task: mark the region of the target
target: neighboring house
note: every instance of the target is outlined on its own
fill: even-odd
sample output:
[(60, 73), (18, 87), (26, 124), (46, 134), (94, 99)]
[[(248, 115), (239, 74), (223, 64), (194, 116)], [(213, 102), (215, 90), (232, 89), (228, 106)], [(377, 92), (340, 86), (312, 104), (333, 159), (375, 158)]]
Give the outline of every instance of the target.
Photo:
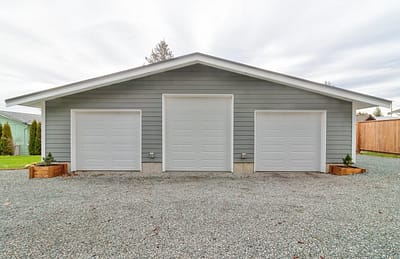
[(0, 111), (0, 123), (4, 126), (5, 123), (8, 122), (10, 126), (12, 134), (15, 147), (15, 155), (29, 155), (29, 151), (28, 146), (29, 144), (30, 126), (33, 120), (40, 122), (41, 117), (40, 115), (24, 113), (4, 111)]
[(392, 101), (265, 70), (199, 53), (194, 53), (154, 64), (140, 67), (6, 100), (7, 105), (22, 105), (42, 108), (42, 121), (45, 121), (42, 152), (52, 152), (57, 161), (71, 161), (71, 170), (140, 170), (144, 172), (179, 171), (227, 171), (242, 172), (265, 171), (316, 171), (325, 172), (327, 163), (339, 163), (348, 152), (355, 158), (355, 140), (356, 110), (376, 106), (389, 107)]
[(356, 117), (356, 121), (359, 122), (365, 121), (370, 115), (368, 114), (357, 114)]
[(398, 109), (396, 109), (388, 113), (390, 115), (391, 114), (395, 115), (400, 116), (400, 108)]

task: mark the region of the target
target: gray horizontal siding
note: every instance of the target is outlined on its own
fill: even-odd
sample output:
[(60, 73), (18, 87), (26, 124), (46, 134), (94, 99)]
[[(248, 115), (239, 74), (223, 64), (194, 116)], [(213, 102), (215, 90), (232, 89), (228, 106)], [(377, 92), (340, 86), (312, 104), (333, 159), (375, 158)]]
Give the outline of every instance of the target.
[[(143, 162), (161, 162), (162, 150), (161, 102), (163, 93), (191, 94), (234, 94), (234, 158), (236, 162), (241, 162), (240, 154), (245, 151), (248, 155), (247, 161), (253, 161), (254, 154), (254, 110), (275, 109), (314, 110), (312, 109), (327, 110), (327, 163), (339, 162), (345, 153), (351, 153), (351, 103), (309, 92), (281, 85), (204, 66), (200, 65), (194, 65), (189, 67), (139, 79), (125, 82), (49, 101), (46, 104), (46, 150), (52, 152), (56, 159), (60, 161), (70, 161), (70, 109), (105, 109), (110, 108), (141, 109), (143, 113), (142, 130), (142, 142)], [(153, 160), (147, 158), (147, 154), (154, 151), (157, 157)]]

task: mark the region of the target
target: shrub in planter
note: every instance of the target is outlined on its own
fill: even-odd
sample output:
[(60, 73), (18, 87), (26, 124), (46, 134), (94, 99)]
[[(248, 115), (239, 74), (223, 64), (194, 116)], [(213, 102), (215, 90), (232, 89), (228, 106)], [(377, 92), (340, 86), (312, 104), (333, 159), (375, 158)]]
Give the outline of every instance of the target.
[(343, 159), (342, 157), (343, 165), (330, 165), (329, 167), (329, 171), (331, 174), (340, 175), (346, 175), (357, 174), (366, 172), (366, 169), (353, 166), (350, 165), (354, 164), (354, 163), (350, 154), (347, 154)]
[(351, 156), (349, 155), (351, 154), (347, 154), (344, 158), (342, 158), (343, 163), (346, 167), (350, 167), (353, 163), (354, 165), (354, 163)]
[(64, 164), (54, 164), (52, 163), (56, 161), (55, 160), (50, 151), (47, 156), (43, 158), (43, 161), (34, 165), (29, 167), (29, 178), (49, 178), (58, 176), (63, 175), (67, 173), (67, 164), (63, 163)]
[(47, 156), (43, 158), (43, 162), (40, 163), (46, 166), (49, 166), (53, 163), (51, 162), (55, 162), (55, 161), (54, 157), (53, 157), (51, 152), (49, 152)]

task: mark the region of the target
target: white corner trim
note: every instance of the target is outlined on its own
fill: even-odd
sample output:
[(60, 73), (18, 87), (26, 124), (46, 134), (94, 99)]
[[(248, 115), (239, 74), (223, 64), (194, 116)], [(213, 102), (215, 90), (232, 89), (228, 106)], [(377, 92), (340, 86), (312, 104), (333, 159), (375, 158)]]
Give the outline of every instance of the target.
[(232, 103), (231, 109), (232, 109), (231, 127), (231, 171), (233, 174), (234, 170), (234, 116), (234, 105), (235, 99), (234, 101), (234, 96), (232, 93), (231, 97), (232, 99), (231, 103)]
[(196, 64), (201, 64), (236, 73), (293, 87), (321, 94), (348, 101), (356, 101), (359, 103), (363, 103), (368, 106), (380, 106), (389, 108), (391, 101), (381, 98), (358, 93), (335, 87), (330, 87), (314, 82), (278, 73), (219, 58), (199, 53), (194, 53), (151, 65), (143, 66), (111, 74), (74, 83), (34, 93), (8, 99), (6, 101), (6, 106), (21, 105), (34, 106), (35, 103), (81, 92), (91, 90), (105, 86), (164, 72)]
[(321, 136), (321, 164), (320, 171), (324, 173), (326, 173), (326, 148), (327, 122), (327, 112), (326, 110), (322, 110), (321, 113)]
[(255, 110), (254, 113), (254, 172), (256, 172), (256, 152), (257, 140), (256, 142), (257, 134), (257, 130), (256, 123), (257, 113), (278, 113), (282, 112), (299, 113), (305, 112), (310, 113), (321, 113), (321, 144), (320, 149), (321, 147), (320, 166), (320, 172), (326, 173), (326, 142), (327, 120), (327, 111), (325, 110)]
[(162, 172), (165, 172), (166, 170), (166, 163), (165, 140), (165, 117), (166, 113), (165, 108), (165, 94), (162, 94)]
[(76, 114), (77, 110), (71, 110), (70, 113), (70, 147), (71, 145), (70, 160), (71, 170), (72, 172), (76, 171), (76, 145), (75, 141), (76, 137)]
[(253, 136), (254, 140), (252, 141), (254, 141), (253, 154), (253, 170), (255, 174), (256, 171), (256, 151), (257, 143), (256, 139), (257, 135), (256, 125), (257, 119), (256, 120), (257, 115), (256, 117), (258, 111), (256, 109), (254, 112), (254, 123), (253, 128), (254, 126), (254, 132)]
[(139, 114), (139, 132), (140, 136), (139, 143), (139, 170), (142, 171), (142, 110), (138, 109), (71, 109), (70, 112), (70, 119), (71, 117), (70, 124), (71, 124), (70, 129), (71, 133), (70, 134), (71, 156), (70, 162), (71, 164), (71, 171), (76, 171), (76, 158), (77, 160), (76, 153), (76, 114), (80, 112), (138, 112)]
[(46, 156), (46, 101), (43, 101), (41, 104), (41, 156), (42, 158)]
[(231, 98), (232, 107), (231, 105), (232, 112), (231, 119), (231, 141), (230, 145), (231, 159), (231, 165), (230, 170), (233, 174), (234, 168), (234, 94), (171, 94), (163, 93), (162, 96), (162, 171), (165, 172), (166, 170), (166, 156), (167, 158), (165, 147), (166, 147), (165, 143), (166, 129), (165, 125), (166, 115), (166, 107), (165, 103), (166, 103), (165, 99), (169, 97), (176, 98), (204, 97), (209, 98)]
[(356, 107), (354, 102), (352, 102), (352, 145), (352, 154), (353, 162), (356, 163), (356, 148), (357, 128), (356, 111)]
[(140, 135), (139, 144), (139, 169), (141, 173), (143, 169), (142, 156), (143, 155), (142, 148), (142, 143), (143, 139), (142, 130), (143, 125), (142, 122), (143, 118), (142, 111), (141, 109), (136, 109), (138, 110), (134, 110), (139, 112), (139, 137)]

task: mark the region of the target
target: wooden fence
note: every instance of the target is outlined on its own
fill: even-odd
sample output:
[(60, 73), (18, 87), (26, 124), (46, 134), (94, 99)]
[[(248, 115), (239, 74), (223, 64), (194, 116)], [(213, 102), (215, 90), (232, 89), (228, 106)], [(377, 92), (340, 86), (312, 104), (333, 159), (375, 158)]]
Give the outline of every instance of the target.
[(395, 120), (380, 120), (360, 122), (357, 123), (357, 144), (356, 149), (358, 154), (361, 151), (370, 151), (386, 153), (400, 154), (400, 118)]

